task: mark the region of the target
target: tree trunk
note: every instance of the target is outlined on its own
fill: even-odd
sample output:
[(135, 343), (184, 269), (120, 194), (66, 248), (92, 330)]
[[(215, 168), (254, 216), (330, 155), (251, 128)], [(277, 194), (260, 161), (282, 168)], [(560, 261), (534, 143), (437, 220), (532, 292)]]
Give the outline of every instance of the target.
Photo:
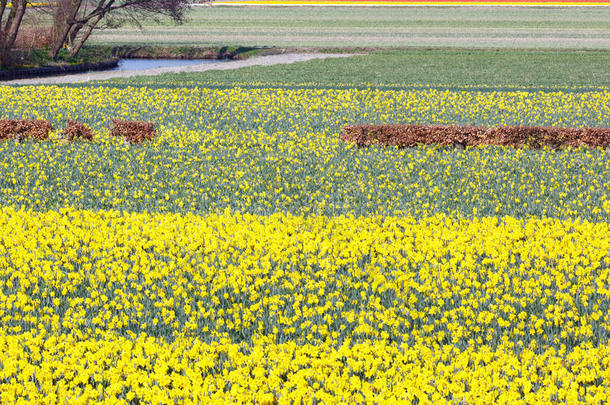
[(1, 25), (3, 16), (6, 9), (7, 3), (9, 1), (5, 0), (0, 0), (0, 41), (2, 37), (2, 27)]
[[(7, 65), (9, 61), (9, 54), (12, 49), (14, 44), (25, 13), (27, 8), (27, 0), (15, 0), (13, 2), (3, 28), (0, 19), (0, 66), (3, 67)], [(7, 1), (2, 1), (0, 4), (0, 9), (3, 15), (5, 13)]]
[[(11, 22), (11, 27), (8, 28), (6, 36), (6, 41), (11, 49), (15, 41), (25, 13), (27, 6), (27, 2), (28, 1), (24, 0), (19, 1), (16, 9), (14, 18)], [(13, 3), (12, 7), (15, 7), (15, 4)]]
[(0, 0), (0, 67), (5, 67), (7, 63), (6, 58), (3, 51), (2, 50), (4, 47), (4, 29), (2, 25), (3, 16), (6, 9), (7, 4), (7, 0)]
[(53, 42), (49, 54), (52, 59), (56, 59), (70, 32), (74, 24), (75, 19), (83, 1), (81, 0), (58, 0), (56, 7), (57, 7), (53, 18)]
[(83, 45), (88, 39), (90, 35), (95, 27), (99, 22), (103, 16), (99, 15), (93, 22), (88, 25), (87, 24), (87, 28), (76, 45), (71, 51), (70, 56), (72, 57), (76, 56), (82, 47)]
[(68, 49), (72, 50), (74, 45), (76, 41), (76, 39), (80, 31), (84, 26), (85, 25), (81, 22), (73, 24), (65, 40), (65, 43), (68, 48)]

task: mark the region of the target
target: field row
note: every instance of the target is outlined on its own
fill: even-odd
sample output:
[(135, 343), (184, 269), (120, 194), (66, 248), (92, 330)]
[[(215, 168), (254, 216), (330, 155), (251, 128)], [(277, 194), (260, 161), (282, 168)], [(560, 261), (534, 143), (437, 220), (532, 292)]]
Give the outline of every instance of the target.
[[(340, 48), (382, 47), (453, 48), (522, 49), (608, 49), (610, 9), (602, 7), (462, 7), (448, 5), (444, 7), (319, 7), (196, 7), (189, 14), (189, 18), (184, 25), (177, 27), (167, 20), (160, 23), (150, 22), (145, 24), (144, 31), (133, 25), (126, 25), (116, 29), (101, 30), (92, 34), (92, 42), (116, 45), (123, 44), (138, 45), (145, 44), (200, 46), (273, 46), (281, 48), (327, 47)], [(565, 78), (579, 73), (556, 62)], [(514, 70), (520, 74), (529, 75), (526, 70)], [(533, 69), (539, 68), (533, 63)]]
[[(406, 49), (374, 52), (347, 58), (331, 58), (291, 64), (281, 64), (269, 66), (253, 66), (233, 70), (196, 72), (134, 77), (112, 80), (112, 85), (127, 85), (132, 84), (188, 86), (263, 87), (271, 88), (280, 86), (331, 88), (365, 88), (389, 89), (388, 87), (420, 90), (429, 87), (444, 88), (450, 90), (517, 90), (532, 91), (567, 90), (577, 92), (585, 90), (608, 90), (610, 83), (607, 71), (610, 60), (608, 53), (603, 51), (578, 52), (572, 51), (539, 51), (515, 50), (505, 51), (476, 49)], [(575, 21), (574, 8), (567, 19), (555, 23), (565, 29), (582, 23), (589, 31), (600, 14), (591, 12), (591, 19), (585, 23)], [(526, 22), (519, 28), (548, 26), (548, 21), (537, 21)], [(493, 28), (511, 23), (503, 19), (501, 14), (494, 14)], [(460, 25), (476, 25), (481, 23), (470, 15), (466, 21), (461, 21)], [(346, 17), (332, 23), (333, 27), (350, 24), (350, 18)], [(406, 15), (416, 19), (417, 12), (426, 8), (411, 8)], [(387, 16), (378, 26), (391, 26), (394, 17)], [(536, 10), (550, 16), (554, 9), (533, 9), (529, 12)], [(417, 19), (414, 24), (430, 24), (429, 21)], [(227, 29), (237, 23), (227, 22)], [(443, 19), (436, 24), (446, 24), (447, 20)], [(462, 11), (454, 8), (452, 15)], [(370, 14), (380, 9), (369, 9)], [(352, 9), (342, 9), (345, 14)], [(319, 8), (316, 14), (325, 11)]]
[(586, 344), (567, 354), (550, 349), (544, 352), (525, 349), (517, 353), (505, 347), (460, 350), (449, 346), (433, 350), (421, 344), (397, 347), (381, 342), (374, 344), (344, 344), (336, 347), (327, 343), (312, 345), (298, 345), (291, 342), (274, 342), (261, 338), (254, 347), (247, 349), (240, 345), (227, 342), (209, 344), (190, 339), (179, 339), (173, 342), (144, 336), (133, 338), (104, 336), (86, 341), (76, 340), (70, 335), (50, 336), (34, 336), (28, 334), (0, 337), (0, 361), (5, 367), (0, 373), (0, 398), (2, 402), (102, 404), (132, 403), (197, 403), (222, 404), (231, 403), (264, 404), (320, 403), (331, 404), (370, 403), (468, 404), (561, 403), (607, 404), (609, 400), (608, 391), (610, 345), (592, 347)]
[[(227, 209), (258, 214), (285, 212), (301, 215), (379, 214), (427, 216), (442, 213), (454, 216), (489, 215), (575, 217), (605, 222), (610, 216), (610, 154), (598, 149), (553, 151), (516, 150), (498, 147), (468, 148), (464, 150), (424, 147), (403, 150), (375, 148), (360, 151), (338, 139), (341, 125), (360, 122), (513, 124), (526, 125), (607, 126), (610, 121), (610, 92), (563, 93), (489, 92), (343, 90), (229, 89), (131, 88), (5, 87), (0, 89), (0, 117), (5, 118), (49, 118), (59, 128), (67, 118), (83, 120), (97, 132), (93, 143), (0, 143), (0, 197), (5, 205), (40, 210), (68, 207), (83, 209), (118, 209), (134, 211), (211, 213)], [(128, 146), (103, 129), (110, 117), (157, 122), (160, 135), (147, 146)], [(59, 140), (59, 133), (51, 133), (51, 140)]]
[(66, 207), (86, 209), (114, 209), (151, 212), (211, 213), (230, 208), (235, 211), (262, 214), (285, 212), (301, 215), (319, 214), (332, 215), (352, 213), (356, 215), (380, 214), (426, 216), (442, 213), (456, 217), (501, 216), (527, 217), (532, 215), (605, 221), (610, 217), (610, 154), (592, 149), (553, 151), (489, 147), (464, 149), (423, 147), (401, 150), (372, 148), (359, 150), (346, 145), (335, 136), (331, 138), (320, 134), (209, 132), (192, 136), (203, 138), (201, 145), (179, 148), (124, 145), (121, 141), (107, 144), (84, 143), (57, 145), (51, 143), (15, 144), (11, 142), (0, 142), (0, 197), (4, 205), (41, 211)]
[(262, 403), (302, 398), (335, 402), (418, 398), (422, 401), (509, 402), (513, 399), (605, 402), (609, 369), (607, 339), (610, 332), (610, 224), (575, 220), (487, 218), (460, 220), (441, 215), (422, 219), (407, 217), (299, 217), (283, 214), (261, 216), (227, 213), (215, 215), (131, 214), (114, 211), (81, 211), (69, 209), (41, 213), (0, 209), (0, 293), (1, 353), (0, 388), (2, 402), (10, 402), (14, 396), (32, 399), (52, 393), (60, 398), (153, 399), (213, 398), (238, 401), (257, 391)]
[(122, 89), (105, 87), (46, 87), (0, 87), (0, 118), (46, 118), (56, 127), (62, 127), (65, 120), (72, 119), (87, 123), (95, 130), (100, 130), (110, 122), (110, 118), (149, 121), (159, 124), (160, 136), (158, 142), (180, 146), (188, 142), (188, 138), (172, 132), (173, 128), (197, 130), (256, 130), (272, 133), (277, 131), (320, 132), (338, 134), (341, 125), (360, 123), (389, 123), (456, 124), (489, 126), (524, 125), (573, 127), (607, 127), (610, 120), (610, 91), (593, 91), (580, 93), (556, 91), (549, 92), (503, 91), (458, 91), (429, 89), (415, 90), (337, 89), (280, 89), (276, 88), (256, 89), (163, 88), (127, 87)]

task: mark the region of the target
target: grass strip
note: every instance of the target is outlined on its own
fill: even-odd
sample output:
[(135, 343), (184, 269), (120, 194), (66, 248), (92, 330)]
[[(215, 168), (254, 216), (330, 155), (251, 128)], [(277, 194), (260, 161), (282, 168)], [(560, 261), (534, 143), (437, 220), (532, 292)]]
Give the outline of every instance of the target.
[(202, 83), (215, 83), (219, 85), (236, 86), (259, 83), (268, 86), (290, 86), (307, 85), (315, 87), (364, 87), (385, 88), (442, 87), (450, 89), (459, 88), (521, 88), (525, 89), (550, 88), (579, 88), (610, 87), (610, 78), (607, 67), (610, 63), (610, 53), (602, 51), (531, 51), (423, 49), (378, 52), (336, 60), (331, 58), (283, 65), (249, 67), (232, 70), (166, 74), (153, 77), (139, 77), (113, 80), (112, 84), (158, 84), (184, 86)]

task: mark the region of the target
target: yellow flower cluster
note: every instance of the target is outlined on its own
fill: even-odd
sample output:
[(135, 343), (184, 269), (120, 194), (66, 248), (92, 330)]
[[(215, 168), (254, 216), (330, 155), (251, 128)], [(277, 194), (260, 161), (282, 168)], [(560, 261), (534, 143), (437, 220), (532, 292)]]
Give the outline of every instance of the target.
[(324, 402), (402, 402), (417, 399), (422, 403), (571, 402), (605, 403), (610, 360), (607, 338), (610, 328), (610, 224), (567, 219), (457, 218), (440, 214), (426, 218), (382, 216), (295, 216), (279, 213), (266, 216), (232, 213), (204, 215), (153, 214), (65, 209), (41, 213), (4, 207), (0, 212), (0, 365), (0, 393), (3, 404), (19, 398), (31, 401), (143, 400), (149, 402), (198, 401), (282, 403), (318, 400)]
[[(232, 210), (261, 214), (284, 212), (302, 215), (318, 214), (329, 215), (352, 213), (360, 215), (379, 214), (428, 216), (440, 213), (463, 216), (490, 215), (569, 217), (581, 217), (597, 221), (610, 219), (610, 154), (600, 150), (527, 150), (508, 148), (469, 148), (465, 150), (425, 147), (402, 150), (375, 148), (360, 150), (339, 140), (338, 133), (325, 128), (320, 132), (301, 132), (297, 124), (288, 124), (293, 129), (271, 132), (264, 128), (248, 129), (241, 128), (209, 129), (205, 129), (163, 128), (155, 144), (134, 147), (104, 136), (97, 137), (95, 143), (28, 143), (0, 142), (0, 201), (5, 205), (45, 210), (70, 206), (81, 209), (125, 209), (134, 211), (217, 213), (229, 206)], [(238, 117), (241, 110), (253, 107), (238, 103), (239, 109), (229, 108)], [(222, 123), (229, 119), (215, 117)]]
[[(337, 134), (340, 126), (349, 123), (383, 122), (388, 123), (416, 123), (502, 125), (581, 126), (607, 126), (610, 121), (610, 92), (601, 90), (584, 92), (568, 91), (537, 92), (517, 91), (461, 91), (426, 89), (417, 90), (261, 88), (249, 89), (238, 88), (220, 89), (196, 87), (187, 88), (111, 87), (104, 86), (82, 87), (59, 87), (55, 86), (17, 87), (0, 86), (0, 118), (48, 118), (57, 127), (67, 119), (80, 119), (101, 130), (112, 118), (154, 121), (160, 125), (160, 137), (157, 142), (181, 145), (206, 138), (205, 131), (229, 129), (254, 130), (266, 132), (287, 131), (326, 133)], [(172, 129), (196, 129), (199, 133), (195, 140), (185, 136), (176, 136)]]
[[(48, 142), (0, 142), (0, 403), (117, 403), (559, 403), (606, 403), (610, 373), (610, 156), (604, 150), (526, 150), (495, 147), (467, 148), (357, 149), (338, 140), (341, 125), (357, 123), (413, 123), (505, 125), (609, 126), (610, 94), (607, 89), (507, 90), (295, 88), (129, 87), (94, 85), (74, 87), (0, 87), (0, 118), (45, 118), (60, 129), (68, 118), (81, 120), (98, 132), (94, 142), (61, 143), (56, 132)], [(112, 118), (156, 122), (160, 136), (146, 145), (127, 145), (103, 132)]]
[(610, 346), (583, 346), (563, 356), (552, 349), (543, 352), (525, 349), (517, 353), (503, 347), (460, 350), (450, 346), (434, 350), (419, 344), (396, 347), (385, 342), (336, 346), (332, 344), (298, 345), (292, 342), (276, 343), (262, 338), (251, 348), (229, 342), (205, 343), (198, 340), (181, 339), (171, 342), (144, 336), (133, 339), (111, 336), (82, 341), (69, 336), (45, 337), (27, 333), (17, 336), (0, 336), (0, 361), (4, 367), (0, 372), (0, 398), (2, 402), (87, 404), (92, 403), (206, 403), (215, 404), (238, 403), (284, 404), (320, 402), (327, 404), (375, 403), (467, 404), (568, 403), (606, 404), (610, 399), (605, 381), (609, 379)]

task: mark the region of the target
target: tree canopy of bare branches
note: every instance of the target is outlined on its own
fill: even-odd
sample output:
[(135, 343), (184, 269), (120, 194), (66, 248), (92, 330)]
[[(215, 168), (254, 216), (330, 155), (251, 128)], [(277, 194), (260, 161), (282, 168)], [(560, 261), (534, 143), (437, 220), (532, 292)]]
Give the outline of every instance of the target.
[(178, 23), (183, 21), (185, 13), (191, 3), (187, 0), (57, 0), (53, 14), (54, 32), (53, 43), (50, 50), (50, 56), (55, 59), (64, 46), (69, 49), (71, 56), (76, 55), (95, 29), (115, 28), (127, 23), (132, 23), (140, 27), (140, 22), (146, 19), (158, 20), (162, 17), (169, 17)]
[(12, 0), (9, 5), (8, 0), (0, 0), (0, 67), (7, 66), (9, 53), (13, 47), (14, 44), (25, 13), (28, 7), (28, 0)]

